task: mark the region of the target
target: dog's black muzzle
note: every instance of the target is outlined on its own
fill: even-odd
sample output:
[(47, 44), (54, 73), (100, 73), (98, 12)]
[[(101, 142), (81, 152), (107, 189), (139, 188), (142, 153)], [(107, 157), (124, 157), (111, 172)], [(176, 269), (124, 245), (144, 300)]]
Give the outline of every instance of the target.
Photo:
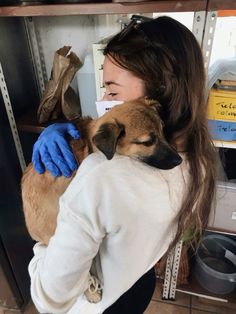
[(172, 148), (166, 144), (164, 143), (158, 143), (153, 154), (151, 156), (143, 157), (142, 160), (144, 162), (151, 166), (161, 169), (168, 170), (166, 169), (171, 169), (179, 165), (182, 161), (182, 159), (180, 155)]

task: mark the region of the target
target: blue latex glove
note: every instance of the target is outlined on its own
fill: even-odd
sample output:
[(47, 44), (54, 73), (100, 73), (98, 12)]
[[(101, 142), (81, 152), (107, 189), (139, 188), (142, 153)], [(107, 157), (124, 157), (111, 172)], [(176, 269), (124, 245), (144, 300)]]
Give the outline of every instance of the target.
[(70, 135), (74, 139), (79, 139), (80, 136), (78, 131), (73, 124), (69, 123), (56, 123), (49, 126), (43, 131), (34, 145), (33, 149), (32, 160), (33, 165), (36, 171), (40, 174), (47, 170), (55, 177), (63, 175), (63, 176), (68, 177), (72, 174), (73, 171), (77, 169), (77, 163), (74, 157), (70, 147), (66, 139), (66, 135)]

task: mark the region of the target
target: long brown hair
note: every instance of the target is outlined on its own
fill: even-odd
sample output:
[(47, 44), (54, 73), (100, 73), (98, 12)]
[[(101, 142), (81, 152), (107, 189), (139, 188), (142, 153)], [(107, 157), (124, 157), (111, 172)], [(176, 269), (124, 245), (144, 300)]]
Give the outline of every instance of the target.
[(215, 193), (215, 151), (207, 129), (206, 106), (206, 96), (205, 73), (202, 53), (197, 41), (192, 33), (182, 24), (171, 18), (165, 16), (138, 24), (133, 22), (110, 40), (104, 50), (104, 54), (112, 57), (116, 63), (144, 81), (146, 97), (157, 100), (161, 105), (161, 116), (165, 125), (165, 134), (168, 141), (174, 145), (178, 137), (184, 139), (185, 147), (190, 166), (190, 180), (187, 194), (177, 217), (178, 225), (177, 233), (171, 247), (182, 237), (186, 230), (191, 230), (192, 237), (191, 241), (198, 239), (207, 224)]

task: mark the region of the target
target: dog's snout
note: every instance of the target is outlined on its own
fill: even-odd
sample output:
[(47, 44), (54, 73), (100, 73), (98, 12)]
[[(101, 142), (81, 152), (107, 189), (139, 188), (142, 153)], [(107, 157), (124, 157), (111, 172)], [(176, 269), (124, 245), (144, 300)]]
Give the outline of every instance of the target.
[(166, 170), (171, 169), (181, 164), (182, 160), (181, 156), (172, 148), (166, 144), (159, 143), (156, 147), (154, 153), (150, 156), (149, 156), (142, 158), (143, 161), (151, 166), (153, 166), (160, 169)]
[(168, 162), (167, 160), (166, 165), (164, 162), (163, 164), (163, 168), (161, 169), (170, 169), (175, 167), (181, 164), (182, 160), (182, 158), (178, 154), (174, 152), (175, 153), (170, 153), (173, 155), (168, 157), (170, 157), (170, 161)]

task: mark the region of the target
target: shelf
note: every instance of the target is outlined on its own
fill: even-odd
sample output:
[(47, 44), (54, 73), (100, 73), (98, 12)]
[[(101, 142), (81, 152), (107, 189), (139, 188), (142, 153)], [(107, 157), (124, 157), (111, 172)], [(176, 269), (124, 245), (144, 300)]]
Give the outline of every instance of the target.
[(39, 125), (38, 121), (37, 120), (37, 111), (34, 109), (25, 114), (16, 121), (18, 131), (28, 132), (35, 133), (41, 133), (45, 127), (46, 126)]
[(4, 6), (0, 6), (0, 16), (55, 16), (78, 15), (82, 15), (89, 14), (87, 15), (100, 14), (119, 14), (138, 13), (167, 12), (202, 11), (206, 10), (207, 0), (191, 0), (173, 1), (165, 0), (163, 1), (137, 2), (119, 3), (90, 3), (76, 4), (32, 5)]
[(230, 9), (232, 10), (218, 10), (217, 13), (217, 17), (223, 17), (236, 16), (236, 9), (234, 10)]
[(223, 295), (215, 294), (208, 291), (202, 287), (200, 285), (194, 277), (191, 278), (189, 284), (178, 286), (177, 285), (176, 291), (193, 295), (209, 299), (224, 302), (229, 302), (236, 303), (236, 290), (233, 292), (229, 294)]
[(37, 109), (32, 109), (20, 117), (18, 118), (16, 122), (18, 131), (28, 132), (33, 133), (41, 133), (45, 128), (51, 124), (56, 123), (70, 122), (64, 118), (62, 118), (54, 120), (51, 120), (45, 123), (41, 124), (40, 125), (37, 119)]
[(236, 236), (236, 231), (227, 230), (214, 227), (209, 226), (204, 230), (207, 231), (217, 233), (219, 233), (223, 235), (230, 236)]
[[(200, 285), (200, 284), (195, 276), (195, 264), (196, 266), (195, 254), (196, 252), (190, 248), (189, 253), (189, 275), (188, 282), (187, 284), (183, 284), (177, 285), (176, 290), (176, 291), (188, 294), (207, 299), (212, 300), (218, 301), (226, 303), (230, 303), (234, 306), (236, 306), (236, 289), (234, 289), (231, 293), (225, 294), (213, 293), (204, 288), (204, 286)], [(208, 227), (205, 231), (205, 235), (207, 235), (213, 233), (217, 233), (224, 234), (224, 235), (232, 237), (233, 236), (236, 240), (236, 233), (226, 232), (228, 231), (222, 230), (217, 230), (214, 228), (212, 229)]]
[(109, 14), (121, 14), (138, 13), (167, 12), (207, 11), (226, 10), (230, 10), (234, 16), (233, 10), (236, 10), (236, 0), (193, 0), (171, 1), (167, 0), (157, 1), (147, 1), (135, 2), (134, 0), (130, 0), (130, 2), (121, 2), (114, 0), (114, 2), (96, 3), (61, 4), (50, 4), (40, 5), (40, 4), (4, 6), (0, 6), (0, 16), (19, 16), (23, 17), (30, 16), (55, 16), (78, 15)]
[(208, 0), (207, 10), (209, 11), (224, 10), (235, 10), (236, 8), (236, 1), (234, 0)]
[(219, 148), (231, 148), (236, 149), (236, 143), (235, 141), (229, 142), (217, 140), (215, 140), (213, 141), (215, 146)]
[[(36, 118), (37, 116), (36, 110), (31, 110), (19, 119), (17, 123), (17, 126), (20, 131), (23, 131), (37, 133), (43, 132), (42, 131), (46, 125), (39, 125)], [(214, 145), (219, 148), (236, 148), (236, 142), (230, 142), (218, 141), (214, 140)]]

